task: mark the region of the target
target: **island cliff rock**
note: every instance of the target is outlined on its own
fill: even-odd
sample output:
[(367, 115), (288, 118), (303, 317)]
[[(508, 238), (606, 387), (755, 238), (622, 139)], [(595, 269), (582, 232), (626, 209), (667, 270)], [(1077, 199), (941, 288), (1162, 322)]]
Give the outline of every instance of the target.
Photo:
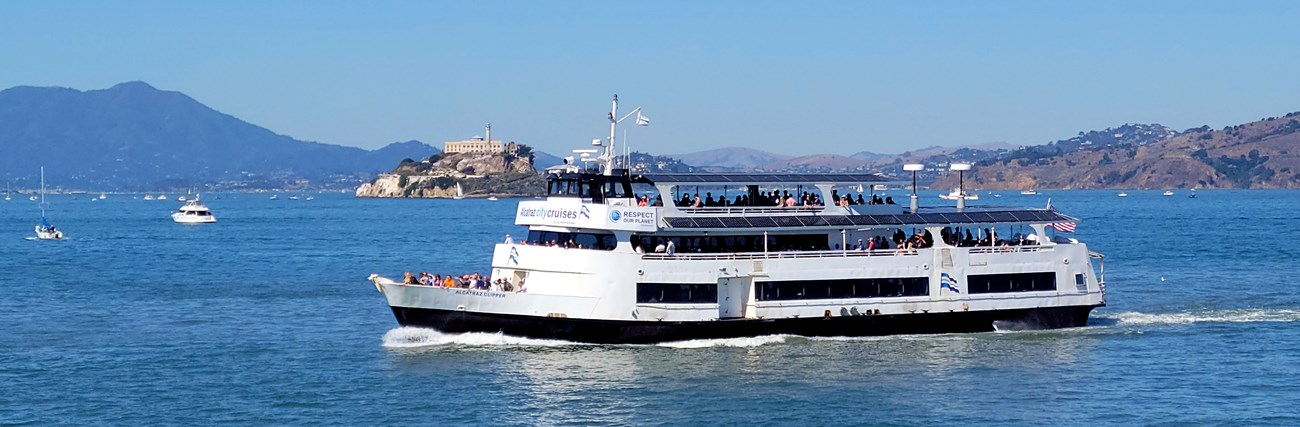
[(544, 180), (535, 170), (532, 164), (531, 150), (521, 145), (519, 151), (512, 153), (461, 153), (432, 156), (420, 161), (405, 159), (389, 173), (382, 174), (370, 182), (363, 184), (356, 189), (355, 196), (362, 198), (451, 198), (457, 196), (457, 183), (466, 197), (486, 197), (492, 195), (503, 197), (520, 197), (540, 195), (544, 193)]

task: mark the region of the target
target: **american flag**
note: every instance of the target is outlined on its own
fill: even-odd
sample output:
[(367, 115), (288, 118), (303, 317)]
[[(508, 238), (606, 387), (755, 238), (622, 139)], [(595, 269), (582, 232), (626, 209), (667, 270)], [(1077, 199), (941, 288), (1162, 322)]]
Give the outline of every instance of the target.
[(1069, 222), (1062, 222), (1060, 223), (1054, 223), (1048, 224), (1055, 230), (1061, 232), (1074, 232), (1076, 227), (1075, 223)]

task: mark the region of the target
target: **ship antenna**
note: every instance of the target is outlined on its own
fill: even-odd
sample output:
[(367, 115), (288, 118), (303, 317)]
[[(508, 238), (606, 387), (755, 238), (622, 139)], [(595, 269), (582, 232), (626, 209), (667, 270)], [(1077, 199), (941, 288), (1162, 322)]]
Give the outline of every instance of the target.
[[(630, 117), (635, 114), (638, 114), (638, 125), (644, 125), (643, 120), (639, 114), (641, 107), (637, 107), (620, 118), (617, 116), (618, 112), (618, 98), (615, 93), (612, 103), (611, 112), (607, 115), (610, 122), (610, 131), (609, 142), (605, 147), (605, 152), (602, 159), (605, 163), (604, 175), (613, 175), (613, 171), (616, 158), (618, 152), (615, 146), (617, 129), (617, 124)], [(630, 157), (627, 163), (630, 164)]]
[(616, 130), (618, 122), (617, 118), (618, 97), (615, 93), (612, 102), (611, 111), (608, 117), (610, 121), (610, 131), (609, 142), (606, 146), (603, 158), (604, 162), (604, 175), (608, 176), (613, 175), (614, 161), (614, 156), (617, 151), (615, 147)]

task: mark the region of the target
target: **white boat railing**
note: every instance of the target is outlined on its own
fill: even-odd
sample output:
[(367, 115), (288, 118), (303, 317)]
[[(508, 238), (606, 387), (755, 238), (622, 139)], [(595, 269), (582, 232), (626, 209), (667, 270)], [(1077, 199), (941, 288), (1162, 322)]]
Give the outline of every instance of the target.
[(677, 210), (682, 213), (694, 215), (704, 215), (769, 214), (812, 213), (820, 213), (827, 209), (825, 206), (808, 206), (784, 207), (766, 206), (762, 207), (750, 206), (723, 206), (719, 207), (678, 207)]
[(1102, 302), (1105, 302), (1106, 287), (1104, 277), (1105, 270), (1104, 261), (1104, 254), (1093, 251), (1089, 251), (1088, 254), (1091, 259), (1097, 260), (1099, 265), (1097, 278), (1098, 286), (1102, 296)]
[(985, 247), (972, 247), (968, 252), (972, 254), (1007, 253), (1025, 253), (1032, 252), (1053, 251), (1055, 246), (1034, 246), (1007, 246)]
[[(799, 251), (761, 252), (715, 253), (678, 253), (671, 255), (664, 253), (649, 253), (641, 255), (643, 260), (730, 260), (773, 259), (831, 258), (840, 257), (916, 256), (920, 252), (915, 249), (882, 249), (866, 251), (856, 250)], [(993, 254), (1026, 253), (1054, 251), (1054, 246), (1003, 246), (999, 247), (977, 247), (969, 248), (969, 254)]]
[(739, 253), (678, 253), (671, 255), (664, 253), (653, 253), (643, 254), (642, 259), (647, 260), (741, 260), (764, 259), (793, 259), (816, 258), (857, 257), (904, 256), (912, 256), (919, 255), (919, 251), (915, 249), (885, 249), (865, 251), (855, 250), (842, 251), (838, 250), (824, 251), (753, 252)]

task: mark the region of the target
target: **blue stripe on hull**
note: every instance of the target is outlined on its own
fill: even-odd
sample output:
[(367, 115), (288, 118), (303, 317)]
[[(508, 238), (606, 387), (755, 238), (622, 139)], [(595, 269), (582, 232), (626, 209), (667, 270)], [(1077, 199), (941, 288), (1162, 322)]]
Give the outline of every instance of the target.
[(400, 307), (391, 307), (399, 324), (405, 326), (427, 327), (446, 333), (483, 332), (542, 339), (552, 339), (589, 343), (651, 343), (700, 339), (728, 338), (783, 334), (806, 336), (877, 336), (883, 335), (992, 332), (996, 321), (998, 329), (1049, 329), (1084, 326), (1094, 306), (1061, 307), (973, 312), (961, 312), (770, 319), (755, 320), (749, 319), (681, 322), (602, 320), (540, 317)]

